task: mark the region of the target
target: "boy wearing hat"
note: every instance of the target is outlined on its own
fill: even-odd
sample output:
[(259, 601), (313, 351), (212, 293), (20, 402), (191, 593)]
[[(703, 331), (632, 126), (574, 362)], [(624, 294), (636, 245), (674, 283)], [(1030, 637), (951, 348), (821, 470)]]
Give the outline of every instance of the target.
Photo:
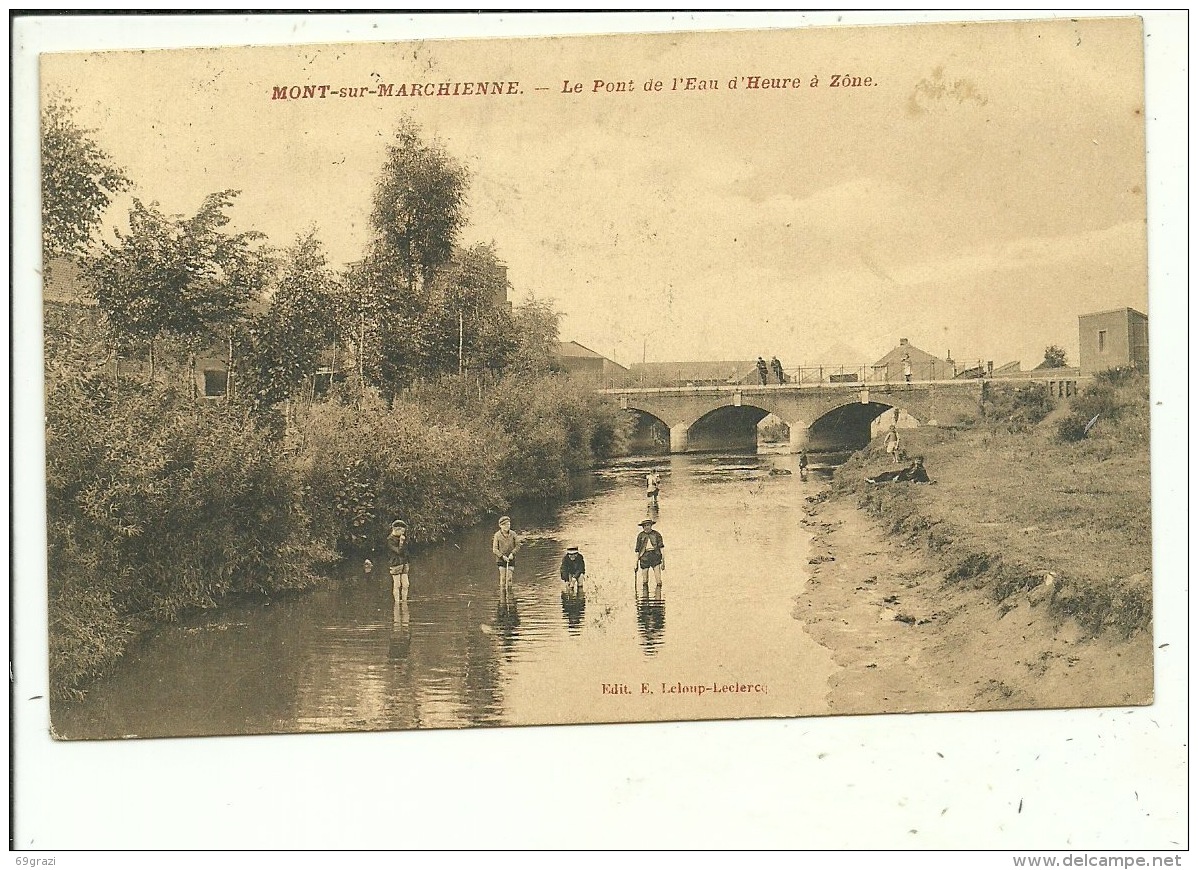
[(406, 601), (408, 597), (409, 585), (409, 557), (407, 535), (407, 524), (402, 520), (396, 519), (391, 525), (391, 529), (387, 539), (387, 545), (389, 557), (389, 569), (393, 582), (393, 595), (396, 601)]
[(637, 565), (634, 571), (637, 575), (642, 569), (644, 573), (644, 585), (648, 587), (649, 571), (653, 571), (656, 581), (656, 585), (659, 589), (662, 583), (661, 573), (664, 568), (664, 541), (660, 533), (652, 528), (655, 524), (655, 520), (647, 518), (638, 523), (642, 529), (636, 540), (635, 549), (637, 556)]
[(520, 545), (518, 535), (511, 530), (511, 522), (510, 517), (504, 516), (499, 519), (499, 529), (493, 537), (493, 552), (499, 572), (499, 579), (501, 586), (511, 583), (515, 565), (514, 556)]
[(585, 580), (585, 563), (584, 558), (577, 547), (572, 546), (567, 548), (560, 567), (560, 577), (564, 585), (564, 589), (574, 596), (578, 595), (581, 582)]

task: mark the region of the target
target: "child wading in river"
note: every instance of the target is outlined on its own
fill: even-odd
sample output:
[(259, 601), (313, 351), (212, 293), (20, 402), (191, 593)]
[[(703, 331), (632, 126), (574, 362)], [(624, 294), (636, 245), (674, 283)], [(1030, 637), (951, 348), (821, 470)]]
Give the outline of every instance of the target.
[(515, 563), (515, 555), (520, 545), (519, 537), (511, 528), (511, 521), (509, 517), (504, 516), (499, 519), (499, 529), (493, 537), (493, 552), (499, 572), (499, 580), (501, 587), (510, 584), (513, 578)]
[(661, 588), (661, 573), (664, 569), (664, 541), (661, 535), (651, 527), (657, 522), (649, 517), (639, 523), (642, 530), (638, 535), (636, 540), (635, 549), (637, 556), (637, 564), (634, 570), (637, 575), (644, 571), (643, 582), (647, 588), (650, 571), (654, 572), (657, 588)]
[(563, 585), (563, 591), (568, 592), (573, 596), (578, 596), (581, 585), (585, 580), (585, 574), (586, 570), (584, 557), (579, 551), (577, 547), (568, 547), (561, 563), (560, 570), (560, 575)]
[(390, 533), (387, 539), (387, 544), (389, 559), (389, 571), (393, 581), (393, 596), (396, 601), (407, 601), (409, 589), (409, 557), (407, 535), (407, 524), (401, 520), (396, 520), (392, 523)]
[(650, 470), (646, 478), (647, 496), (650, 507), (655, 507), (658, 502), (658, 498), (660, 487), (660, 478), (655, 470)]

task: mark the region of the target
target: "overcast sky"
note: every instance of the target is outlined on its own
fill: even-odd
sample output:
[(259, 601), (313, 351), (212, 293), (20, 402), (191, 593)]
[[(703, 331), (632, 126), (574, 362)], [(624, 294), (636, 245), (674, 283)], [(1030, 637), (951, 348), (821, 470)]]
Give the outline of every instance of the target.
[[(135, 195), (175, 212), (192, 212), (212, 190), (238, 188), (236, 226), (261, 230), (280, 246), (313, 224), (336, 263), (358, 259), (367, 239), (371, 192), (399, 116), (406, 113), (470, 169), (469, 218), (462, 242), (494, 242), (515, 289), (513, 300), (550, 296), (566, 315), (562, 334), (619, 361), (781, 357), (784, 364), (873, 362), (903, 338), (939, 356), (1037, 365), (1047, 344), (1060, 344), (1077, 360), (1077, 314), (1127, 305), (1147, 312), (1142, 35), (1138, 20), (1080, 20), (1002, 24), (926, 25), (516, 40), (365, 44), (45, 56), (43, 91), (71, 97), (80, 119), (136, 182)], [(344, 85), (519, 81), (520, 95), (272, 101), (274, 85)], [(745, 76), (801, 79), (800, 88), (748, 89)], [(875, 84), (858, 88), (829, 88), (832, 74), (868, 75)], [(670, 91), (675, 76), (715, 81), (716, 90)], [(633, 82), (633, 93), (591, 93), (595, 80)], [(583, 94), (562, 94), (566, 80), (583, 83)], [(664, 81), (660, 94), (642, 90), (653, 77)], [(128, 206), (123, 199), (109, 216), (121, 220)]]

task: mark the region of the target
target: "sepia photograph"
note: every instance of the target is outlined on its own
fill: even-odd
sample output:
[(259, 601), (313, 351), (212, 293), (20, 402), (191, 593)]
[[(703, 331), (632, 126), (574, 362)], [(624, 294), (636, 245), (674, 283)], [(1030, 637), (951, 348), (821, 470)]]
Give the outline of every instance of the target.
[(381, 40), (41, 53), (38, 62), (45, 528), (46, 698), (53, 741), (668, 722), (1142, 707), (1155, 703), (1154, 661), (1168, 644), (1154, 624), (1153, 408), (1149, 249), (1144, 20), (1120, 16), (488, 38)]

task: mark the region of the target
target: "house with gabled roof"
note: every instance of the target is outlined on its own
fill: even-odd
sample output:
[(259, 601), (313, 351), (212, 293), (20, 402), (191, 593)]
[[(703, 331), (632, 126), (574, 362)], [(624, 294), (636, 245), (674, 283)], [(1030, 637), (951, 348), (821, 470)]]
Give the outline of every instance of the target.
[(558, 371), (564, 372), (575, 378), (592, 379), (602, 379), (621, 378), (628, 375), (629, 370), (618, 363), (575, 341), (558, 342), (553, 355), (553, 364)]

